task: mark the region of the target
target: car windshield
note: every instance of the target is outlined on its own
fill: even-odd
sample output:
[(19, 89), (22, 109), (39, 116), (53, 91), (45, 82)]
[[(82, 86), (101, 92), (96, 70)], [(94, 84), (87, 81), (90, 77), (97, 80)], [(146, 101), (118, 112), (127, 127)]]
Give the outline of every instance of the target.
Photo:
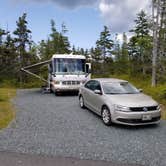
[(105, 94), (133, 94), (140, 93), (139, 90), (132, 85), (127, 82), (116, 82), (112, 83), (104, 83), (102, 84), (103, 90)]
[(79, 59), (63, 58), (57, 58), (55, 59), (54, 60), (54, 72), (57, 74), (84, 74), (85, 72), (85, 59)]

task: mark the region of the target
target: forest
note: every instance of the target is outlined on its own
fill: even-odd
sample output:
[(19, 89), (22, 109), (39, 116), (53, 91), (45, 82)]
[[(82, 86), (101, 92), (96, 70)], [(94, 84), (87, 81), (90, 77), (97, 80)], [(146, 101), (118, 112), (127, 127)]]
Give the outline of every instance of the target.
[[(23, 15), (19, 17), (16, 23), (17, 28), (12, 32), (8, 30), (5, 30), (0, 27), (0, 87), (10, 87), (25, 88), (38, 87), (42, 85), (42, 82), (21, 72), (20, 69), (25, 66), (50, 59), (53, 54), (67, 54), (72, 53), (78, 55), (85, 55), (88, 61), (92, 63), (92, 77), (113, 77), (122, 78), (130, 81), (138, 87), (143, 89), (147, 93), (151, 95), (165, 105), (166, 99), (166, 16), (164, 15), (165, 7), (161, 12), (160, 23), (158, 27), (157, 43), (156, 47), (157, 51), (156, 53), (155, 80), (152, 82), (154, 71), (153, 72), (154, 31), (153, 18), (144, 11), (142, 10), (135, 16), (134, 25), (129, 32), (133, 35), (129, 38), (126, 31), (123, 34), (123, 40), (119, 41), (117, 37), (119, 34), (112, 34), (110, 28), (108, 26), (104, 26), (102, 31), (98, 36), (95, 46), (89, 49), (84, 48), (80, 48), (74, 45), (71, 45), (70, 40), (67, 35), (68, 30), (64, 22), (61, 26), (61, 31), (58, 31), (56, 27), (56, 21), (52, 19), (50, 21), (50, 27), (51, 31), (50, 35), (36, 44), (32, 39), (32, 32), (29, 28), (29, 25), (27, 19), (27, 13), (23, 13)], [(44, 77), (46, 77), (48, 71), (45, 67), (34, 70), (37, 73), (44, 73)]]

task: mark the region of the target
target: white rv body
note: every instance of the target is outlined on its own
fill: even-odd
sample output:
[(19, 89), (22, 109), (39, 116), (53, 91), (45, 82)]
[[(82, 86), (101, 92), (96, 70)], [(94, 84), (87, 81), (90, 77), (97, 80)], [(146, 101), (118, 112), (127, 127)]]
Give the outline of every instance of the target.
[(90, 79), (91, 74), (90, 73), (91, 66), (90, 63), (86, 63), (86, 59), (85, 56), (81, 55), (63, 54), (56, 54), (52, 56), (51, 61), (49, 66), (49, 70), (48, 81), (50, 84), (50, 88), (54, 93), (66, 91), (78, 91), (80, 86), (85, 83), (88, 79)]

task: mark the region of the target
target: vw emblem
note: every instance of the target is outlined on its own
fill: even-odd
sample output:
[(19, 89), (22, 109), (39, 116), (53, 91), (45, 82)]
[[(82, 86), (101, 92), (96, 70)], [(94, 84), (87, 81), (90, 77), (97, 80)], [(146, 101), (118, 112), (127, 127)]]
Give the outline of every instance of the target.
[(144, 106), (143, 111), (147, 112), (148, 110), (149, 109), (145, 107)]

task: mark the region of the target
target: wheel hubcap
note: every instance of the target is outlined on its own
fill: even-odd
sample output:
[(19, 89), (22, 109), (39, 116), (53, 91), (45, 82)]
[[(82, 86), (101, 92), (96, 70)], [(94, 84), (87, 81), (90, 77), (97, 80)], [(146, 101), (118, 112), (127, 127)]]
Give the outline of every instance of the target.
[(110, 119), (110, 115), (107, 109), (104, 109), (102, 115), (103, 121), (106, 123), (108, 123)]

